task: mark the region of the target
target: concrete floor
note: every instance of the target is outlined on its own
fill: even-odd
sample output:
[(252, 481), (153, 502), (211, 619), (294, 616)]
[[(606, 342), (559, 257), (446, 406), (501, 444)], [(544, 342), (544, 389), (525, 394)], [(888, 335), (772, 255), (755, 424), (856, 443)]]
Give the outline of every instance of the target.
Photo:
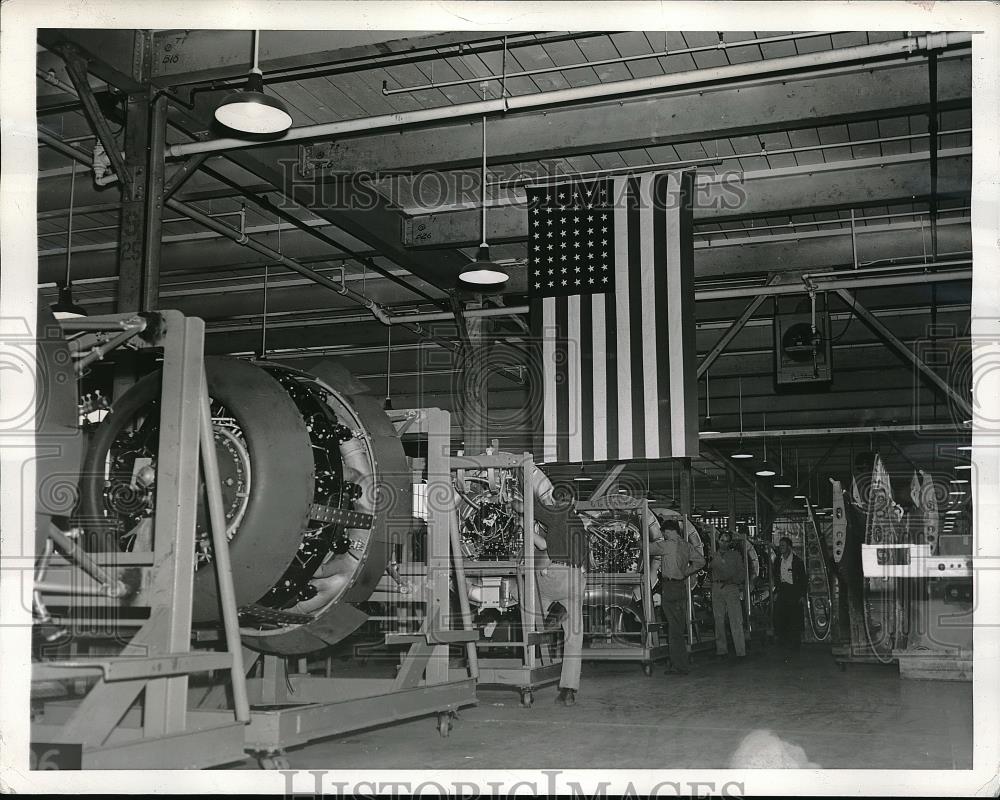
[(786, 741), (803, 748), (809, 760), (824, 768), (971, 769), (972, 737), (972, 684), (900, 680), (895, 666), (851, 665), (842, 673), (824, 646), (805, 646), (793, 664), (785, 664), (778, 650), (756, 652), (743, 661), (716, 661), (711, 654), (696, 657), (693, 673), (687, 676), (665, 675), (660, 664), (649, 678), (633, 663), (585, 662), (578, 704), (571, 709), (555, 704), (556, 688), (537, 689), (533, 708), (521, 708), (517, 691), (480, 687), (479, 705), (462, 711), (449, 738), (438, 736), (433, 717), (315, 742), (287, 753), (291, 768), (468, 769), (511, 768), (725, 768), (737, 745), (750, 730), (768, 728)]

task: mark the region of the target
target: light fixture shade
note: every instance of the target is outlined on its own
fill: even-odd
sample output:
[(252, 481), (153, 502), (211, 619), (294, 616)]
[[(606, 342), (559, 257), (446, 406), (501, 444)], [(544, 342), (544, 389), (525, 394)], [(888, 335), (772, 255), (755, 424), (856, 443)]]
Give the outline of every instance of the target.
[(773, 488), (780, 489), (788, 489), (792, 488), (790, 482), (783, 476), (778, 476), (777, 480), (773, 484)]
[(480, 291), (502, 287), (509, 278), (508, 272), (491, 260), (489, 245), (484, 243), (479, 246), (476, 259), (468, 264), (459, 275), (459, 283), (466, 288)]
[(754, 474), (759, 477), (772, 477), (776, 475), (776, 471), (770, 463), (766, 460), (758, 466)]
[(590, 482), (593, 480), (586, 471), (584, 466), (581, 464), (580, 470), (578, 474), (574, 476), (573, 481), (576, 482)]
[(245, 89), (230, 93), (220, 102), (213, 115), (218, 122), (235, 131), (259, 135), (281, 133), (288, 130), (292, 124), (292, 119), (282, 102), (276, 98), (263, 93), (263, 76), (258, 72), (251, 72)]
[(753, 459), (753, 454), (746, 448), (745, 448), (741, 439), (736, 447), (731, 454), (731, 458), (736, 459)]
[(50, 306), (53, 316), (57, 319), (66, 319), (82, 317), (87, 317), (87, 312), (81, 307), (73, 302), (71, 288), (69, 285), (58, 286), (58, 301)]
[(702, 422), (699, 429), (699, 435), (716, 434), (720, 433), (715, 426), (711, 416), (706, 416)]
[(801, 494), (797, 494), (793, 496), (793, 499), (801, 500), (805, 500), (807, 499), (805, 495)]
[(971, 470), (973, 466), (969, 465), (956, 465), (954, 469), (957, 471), (960, 470)]

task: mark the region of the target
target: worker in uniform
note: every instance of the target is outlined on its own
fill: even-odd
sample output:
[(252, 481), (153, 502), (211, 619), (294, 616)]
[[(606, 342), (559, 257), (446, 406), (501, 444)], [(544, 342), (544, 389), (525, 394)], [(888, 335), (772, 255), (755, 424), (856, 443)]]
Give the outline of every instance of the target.
[(728, 618), (737, 657), (745, 657), (746, 653), (743, 624), (743, 611), (740, 592), (745, 583), (746, 575), (746, 565), (740, 551), (734, 547), (732, 535), (729, 531), (722, 531), (718, 537), (718, 549), (711, 563), (712, 601), (715, 629), (716, 655), (725, 658), (728, 654), (726, 630), (726, 619)]
[(562, 605), (561, 625), (564, 632), (563, 659), (557, 702), (567, 706), (575, 705), (580, 682), (583, 642), (583, 609), (586, 568), (590, 554), (586, 530), (576, 510), (576, 503), (571, 491), (561, 487), (556, 490), (543, 474), (534, 493), (534, 532), (536, 584), (540, 601), (540, 610), (543, 615), (556, 603)]
[[(804, 628), (802, 602), (807, 590), (807, 578), (803, 561), (793, 552), (791, 539), (786, 536), (779, 539), (779, 554), (775, 566), (776, 595), (774, 605), (774, 623), (775, 635), (779, 643), (788, 649), (789, 654), (799, 651), (802, 632)], [(784, 660), (789, 661), (789, 655)]]
[(690, 668), (685, 635), (688, 623), (687, 605), (688, 601), (687, 579), (698, 572), (706, 563), (703, 554), (682, 537), (677, 519), (664, 519), (661, 524), (662, 539), (649, 544), (650, 556), (661, 556), (660, 581), (661, 607), (667, 620), (668, 626), (669, 651), (671, 664), (666, 673), (688, 674)]

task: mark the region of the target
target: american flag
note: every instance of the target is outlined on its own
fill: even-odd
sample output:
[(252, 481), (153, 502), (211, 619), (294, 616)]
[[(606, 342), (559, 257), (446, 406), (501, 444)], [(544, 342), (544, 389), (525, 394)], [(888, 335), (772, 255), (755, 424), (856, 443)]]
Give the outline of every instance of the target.
[(528, 288), (531, 301), (531, 325), (535, 351), (537, 459), (542, 463), (691, 457), (698, 453), (691, 201), (693, 181), (692, 173), (665, 173), (528, 188), (529, 226)]

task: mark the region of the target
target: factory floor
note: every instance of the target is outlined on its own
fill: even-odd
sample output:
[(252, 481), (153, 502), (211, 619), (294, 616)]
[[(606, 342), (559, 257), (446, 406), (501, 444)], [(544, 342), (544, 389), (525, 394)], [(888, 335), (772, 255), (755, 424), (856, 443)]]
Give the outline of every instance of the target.
[[(658, 663), (651, 678), (645, 676), (637, 663), (585, 662), (577, 706), (568, 708), (555, 704), (556, 687), (537, 689), (533, 708), (522, 708), (516, 690), (480, 686), (478, 706), (462, 710), (449, 738), (437, 735), (434, 716), (310, 743), (286, 753), (292, 769), (686, 768), (725, 768), (740, 742), (753, 730), (770, 729), (786, 743), (802, 748), (808, 761), (823, 768), (970, 769), (972, 754), (972, 688), (970, 683), (901, 680), (894, 665), (851, 664), (842, 672), (830, 656), (829, 646), (806, 645), (790, 664), (774, 647), (753, 652), (745, 660), (716, 660), (711, 653), (695, 655), (693, 671), (687, 676), (667, 675)], [(248, 759), (243, 768), (257, 766)]]

